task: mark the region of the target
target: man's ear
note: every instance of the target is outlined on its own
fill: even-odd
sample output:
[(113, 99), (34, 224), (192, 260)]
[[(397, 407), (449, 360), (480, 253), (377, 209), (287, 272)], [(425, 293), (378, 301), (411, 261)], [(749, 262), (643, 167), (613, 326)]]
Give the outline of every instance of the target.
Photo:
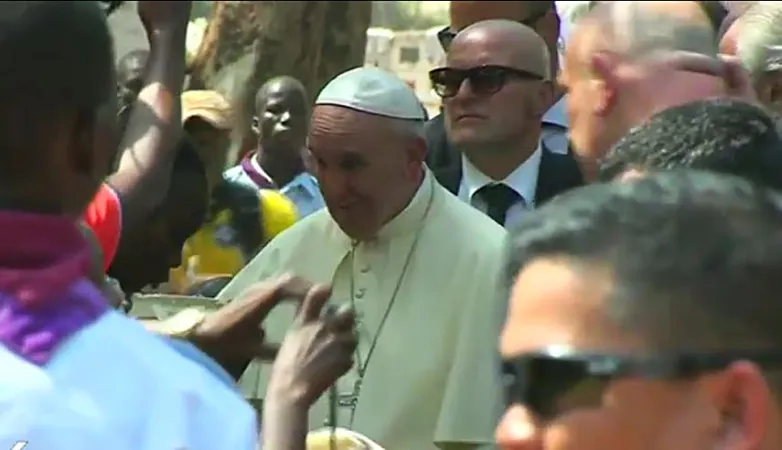
[(424, 138), (414, 138), (407, 147), (408, 167), (409, 174), (414, 177), (420, 173), (421, 164), (425, 162), (427, 151), (427, 146)]
[(721, 431), (718, 436), (720, 440), (719, 448), (748, 449), (759, 448), (771, 432), (770, 428), (774, 409), (774, 399), (766, 378), (755, 364), (747, 361), (739, 361), (732, 364), (720, 373), (712, 386), (713, 400), (720, 413)]
[(615, 59), (609, 53), (603, 52), (597, 52), (589, 57), (588, 69), (590, 78), (588, 85), (590, 92), (589, 94), (594, 113), (599, 116), (604, 117), (610, 113), (616, 101), (616, 94), (618, 81), (615, 74), (616, 63)]

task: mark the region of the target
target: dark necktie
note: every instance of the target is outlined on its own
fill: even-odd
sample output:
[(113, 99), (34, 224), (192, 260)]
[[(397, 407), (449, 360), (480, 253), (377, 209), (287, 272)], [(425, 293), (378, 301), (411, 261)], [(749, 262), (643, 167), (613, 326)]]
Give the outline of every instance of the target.
[(508, 209), (513, 205), (523, 199), (515, 190), (504, 184), (493, 184), (489, 185), (485, 185), (476, 192), (487, 204), (487, 214), (497, 223), (504, 226)]

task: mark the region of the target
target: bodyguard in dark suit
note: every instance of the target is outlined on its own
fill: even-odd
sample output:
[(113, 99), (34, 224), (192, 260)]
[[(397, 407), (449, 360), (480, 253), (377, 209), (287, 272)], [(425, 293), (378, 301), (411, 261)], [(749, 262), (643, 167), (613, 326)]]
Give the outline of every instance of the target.
[(507, 226), (519, 220), (527, 210), (566, 190), (582, 184), (582, 178), (576, 163), (570, 155), (551, 152), (541, 138), (541, 119), (551, 105), (554, 93), (550, 65), (550, 55), (543, 40), (530, 28), (517, 22), (501, 20), (487, 20), (467, 27), (454, 38), (448, 51), (446, 67), (431, 70), (430, 77), (433, 88), (443, 99), (443, 113), (430, 122), (427, 132), (429, 151), (428, 163), (440, 183), (463, 200), (482, 210), (499, 223)]

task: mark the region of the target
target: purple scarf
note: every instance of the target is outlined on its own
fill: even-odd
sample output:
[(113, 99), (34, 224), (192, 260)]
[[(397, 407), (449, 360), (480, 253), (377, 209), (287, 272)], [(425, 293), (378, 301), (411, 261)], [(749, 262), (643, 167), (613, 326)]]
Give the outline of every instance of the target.
[(267, 189), (274, 190), (276, 188), (272, 180), (266, 175), (258, 171), (251, 161), (251, 158), (255, 157), (255, 153), (251, 153), (243, 158), (241, 161), (241, 166), (246, 175), (254, 182), (259, 189)]
[(2, 211), (0, 215), (0, 343), (21, 357), (38, 365), (46, 364), (60, 345), (79, 330), (91, 324), (109, 309), (107, 302), (101, 293), (87, 277), (91, 263), (89, 249), (73, 219), (60, 216)]

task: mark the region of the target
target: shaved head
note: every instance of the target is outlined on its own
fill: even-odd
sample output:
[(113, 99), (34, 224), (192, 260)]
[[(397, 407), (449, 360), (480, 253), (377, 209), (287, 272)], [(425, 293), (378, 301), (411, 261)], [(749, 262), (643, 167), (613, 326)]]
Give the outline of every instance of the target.
[(288, 76), (281, 76), (270, 79), (259, 88), (256, 97), (256, 107), (258, 108), (262, 106), (270, 95), (277, 94), (299, 98), (302, 102), (307, 103), (307, 91), (303, 84), (295, 78)]
[(550, 56), (544, 41), (534, 30), (520, 23), (508, 20), (497, 19), (481, 21), (467, 27), (458, 34), (451, 45), (454, 50), (476, 43), (485, 43), (492, 48), (496, 48), (507, 54), (507, 64), (518, 69), (526, 70), (539, 75), (545, 79), (550, 79), (552, 75), (550, 71)]

